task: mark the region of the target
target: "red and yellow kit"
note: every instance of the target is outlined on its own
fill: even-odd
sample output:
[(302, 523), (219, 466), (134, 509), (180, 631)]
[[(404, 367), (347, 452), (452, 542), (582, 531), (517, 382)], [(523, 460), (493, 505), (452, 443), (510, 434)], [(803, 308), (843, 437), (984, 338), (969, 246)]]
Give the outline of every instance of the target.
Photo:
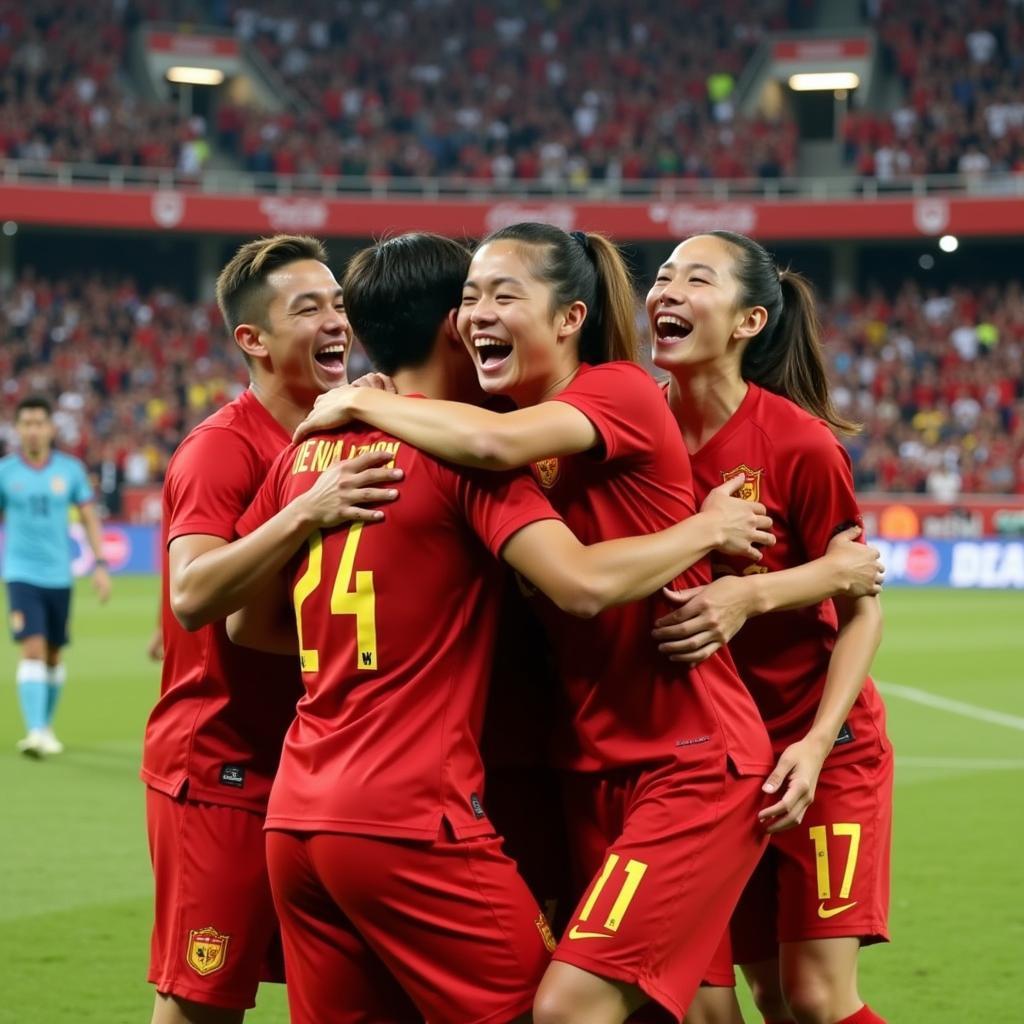
[(557, 933), (576, 899), (569, 884), (567, 839), (560, 773), (552, 766), (550, 756), (552, 736), (558, 713), (559, 687), (546, 633), (529, 608), (530, 602), (524, 595), (524, 582), (512, 571), (507, 569), (481, 744), (485, 775), (487, 813), (504, 842), (504, 849), (513, 860)]
[[(760, 786), (771, 765), (771, 750), (763, 724), (726, 651), (689, 671), (659, 655), (650, 634), (655, 619), (668, 610), (667, 601), (659, 596), (611, 609), (590, 620), (571, 620), (543, 598), (537, 599), (556, 649), (569, 718), (559, 738), (559, 762), (568, 772), (570, 840), (578, 870), (591, 879), (555, 957), (599, 975), (634, 983), (680, 1020), (765, 842), (755, 820), (763, 801)], [(635, 364), (613, 363), (584, 368), (556, 398), (582, 411), (601, 438), (598, 450), (568, 458), (548, 459), (535, 466), (536, 475), (559, 512), (583, 543), (591, 543), (664, 529), (696, 512), (687, 454), (676, 425), (653, 380)], [(686, 588), (711, 580), (706, 559), (683, 574), (676, 584)]]
[[(165, 649), (160, 696), (147, 724), (141, 776), (150, 789), (147, 804), (156, 887), (156, 907), (150, 977), (160, 991), (215, 1005), (242, 1008), (252, 1005), (263, 968), (259, 947), (271, 944), (277, 930), (266, 872), (261, 829), (270, 788), (301, 686), (294, 659), (267, 657), (231, 644), (221, 621), (188, 633), (174, 617), (169, 602), (168, 544), (177, 537), (199, 534), (235, 540), (235, 523), (255, 495), (273, 461), (289, 441), (287, 434), (248, 390), (190, 432), (169, 463), (163, 498), (162, 617)], [(200, 972), (190, 958), (195, 934), (205, 930), (227, 937), (217, 969)], [(238, 822), (230, 827), (206, 825), (197, 820), (211, 808), (233, 809)], [(187, 832), (174, 828), (173, 821), (188, 823)]]
[[(260, 493), (237, 527), (248, 533), (309, 487), (333, 461), (384, 448), (405, 473), (400, 499), (388, 508), (384, 522), (315, 532), (287, 574), (295, 606), (305, 693), (289, 730), (268, 810), (267, 829), (295, 834), (306, 848), (270, 836), (269, 849), (283, 851), (271, 879), (276, 894), (318, 882), (322, 890), (322, 921), (328, 929), (344, 917), (382, 959), (429, 1020), (508, 1020), (527, 1009), (549, 956), (540, 909), (500, 847), (483, 805), (483, 772), (478, 745), (500, 604), (502, 569), (495, 558), (511, 535), (532, 522), (558, 517), (528, 473), (500, 474), (457, 469), (358, 423), (343, 433), (312, 437), (277, 460)], [(307, 906), (302, 917), (282, 919), (289, 978), (301, 991), (325, 968), (321, 957), (297, 954), (305, 942), (315, 942)], [(330, 866), (353, 857), (379, 866), (373, 877), (393, 879), (370, 900), (365, 873), (342, 877)], [(447, 941), (437, 940), (436, 889), (445, 891)], [(425, 962), (410, 960), (403, 951), (418, 945), (430, 954)], [(324, 845), (333, 849), (338, 860), (316, 857)], [(404, 914), (392, 911), (403, 898), (410, 902)], [(485, 937), (478, 924), (483, 916), (491, 923)]]
[[(737, 963), (774, 956), (776, 942), (840, 935), (872, 941), (886, 939), (892, 799), (892, 753), (886, 736), (884, 706), (873, 681), (867, 678), (824, 765), (814, 803), (800, 826), (774, 836), (768, 853), (739, 909), (732, 931)], [(715, 575), (779, 571), (819, 558), (836, 532), (862, 522), (854, 491), (848, 456), (827, 425), (782, 397), (752, 384), (734, 416), (691, 458), (698, 500), (729, 477), (743, 474), (747, 482), (740, 495), (764, 503), (772, 519), (776, 542), (756, 565), (720, 555), (712, 556)], [(837, 633), (837, 617), (832, 601), (811, 607), (762, 615), (747, 622), (729, 645), (738, 668), (766, 722), (775, 756), (808, 733), (820, 702)], [(724, 956), (716, 957), (716, 969), (725, 972)]]

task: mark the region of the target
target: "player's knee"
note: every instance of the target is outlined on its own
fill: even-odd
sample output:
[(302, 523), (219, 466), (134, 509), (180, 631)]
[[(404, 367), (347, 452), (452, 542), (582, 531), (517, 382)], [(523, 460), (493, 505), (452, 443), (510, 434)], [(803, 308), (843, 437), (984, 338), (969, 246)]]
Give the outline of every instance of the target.
[(241, 1024), (244, 1019), (244, 1011), (217, 1007), (188, 1000), (170, 994), (158, 993), (156, 997), (154, 1012), (151, 1024)]
[(24, 639), (21, 643), (21, 657), (26, 660), (37, 660), (41, 661), (45, 660), (46, 652), (46, 646), (44, 638), (40, 635), (34, 635)]
[(766, 1020), (785, 1020), (789, 1015), (789, 1011), (778, 982), (755, 977), (747, 978), (754, 1003), (762, 1017)]
[(569, 993), (553, 986), (546, 986), (542, 985), (535, 997), (532, 1016), (533, 1024), (578, 1024), (572, 999)]
[(831, 987), (823, 979), (812, 977), (802, 977), (787, 985), (785, 993), (785, 1003), (788, 1007), (790, 1016), (799, 1024), (827, 1024), (836, 1019), (836, 997)]

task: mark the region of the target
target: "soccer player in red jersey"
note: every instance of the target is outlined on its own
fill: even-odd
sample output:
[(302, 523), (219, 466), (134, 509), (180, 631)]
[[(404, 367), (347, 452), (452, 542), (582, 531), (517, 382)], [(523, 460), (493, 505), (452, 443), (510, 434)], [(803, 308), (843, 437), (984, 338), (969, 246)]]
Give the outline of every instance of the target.
[[(405, 472), (403, 491), (386, 524), (313, 534), (306, 556), (293, 562), (277, 596), (269, 593), (230, 619), (231, 636), (265, 647), (294, 648), (296, 627), (306, 693), (287, 738), (268, 813), (268, 860), (285, 943), (293, 1023), (388, 1019), (367, 1015), (359, 975), (374, 958), (381, 959), (429, 1021), (507, 1021), (528, 1011), (554, 942), (533, 899), (500, 846), (481, 799), (483, 778), (477, 742), (501, 591), (497, 554), (565, 611), (595, 617), (613, 602), (634, 601), (710, 549), (707, 511), (685, 522), (643, 515), (645, 535), (583, 546), (559, 518), (529, 472), (497, 473), (453, 467), (373, 426), (354, 422), (346, 432), (313, 436), (280, 458), (238, 529), (243, 534), (304, 492), (328, 465), (369, 447), (388, 450)], [(473, 365), (467, 360), (452, 319), (470, 257), (458, 243), (423, 234), (394, 238), (355, 256), (343, 282), (352, 322), (378, 369), (393, 375), (400, 391), (454, 400), (479, 395)], [(656, 737), (632, 722), (632, 733), (658, 749), (664, 767), (677, 760), (679, 731), (715, 730), (707, 717), (673, 722)], [(728, 549), (755, 557), (750, 538), (768, 542), (760, 516), (745, 521)], [(711, 503), (729, 520), (740, 503), (720, 490)], [(419, 397), (404, 403), (462, 410), (463, 405)], [(751, 703), (752, 739), (768, 744)], [(720, 782), (711, 792), (716, 815), (724, 805)], [(749, 820), (753, 862), (761, 845)], [(655, 388), (653, 407), (667, 413)], [(711, 746), (710, 735), (688, 741)]]
[(301, 688), (294, 662), (255, 656), (229, 643), (222, 621), (302, 544), (313, 528), (344, 519), (372, 519), (381, 514), (351, 507), (354, 503), (386, 499), (390, 493), (376, 486), (395, 477), (378, 454), (336, 468), (315, 490), (245, 541), (235, 541), (234, 523), (255, 494), (275, 456), (289, 443), (289, 433), (322, 391), (344, 381), (349, 328), (337, 284), (320, 243), (308, 237), (280, 236), (244, 244), (218, 279), (218, 299), (226, 321), (250, 366), (251, 388), (191, 431), (170, 461), (164, 491), (163, 638), (166, 650), (160, 697), (147, 726), (141, 775), (147, 786), (147, 819), (157, 895), (149, 977), (157, 989), (154, 1024), (239, 1022), (253, 999), (276, 929), (266, 872), (262, 828), (266, 802), (284, 735)]
[[(809, 285), (795, 273), (780, 271), (765, 249), (745, 236), (716, 231), (681, 243), (661, 268), (647, 299), (657, 365), (669, 371), (668, 401), (691, 456), (698, 496), (728, 477), (743, 478), (746, 497), (765, 503), (776, 525), (778, 542), (753, 569), (728, 557), (714, 558), (716, 581), (702, 591), (682, 594), (683, 608), (656, 631), (666, 654), (696, 660), (735, 634), (729, 647), (769, 729), (777, 764), (764, 788), (779, 799), (759, 816), (773, 839), (741, 902), (731, 928), (733, 957), (717, 958), (708, 980), (728, 984), (732, 958), (743, 965), (765, 1021), (807, 1024), (877, 1024), (881, 1019), (862, 1002), (857, 989), (857, 955), (862, 944), (887, 940), (893, 765), (882, 701), (868, 673), (882, 630), (871, 552), (864, 552), (861, 583), (835, 581), (829, 549), (831, 538), (861, 524), (848, 457), (831, 430), (850, 431), (831, 403), (820, 353), (820, 332)], [(713, 1009), (721, 992), (703, 990), (689, 1020), (742, 1020), (729, 992), (725, 1012)], [(752, 619), (737, 633), (747, 615), (775, 611)]]
[[(772, 765), (770, 746), (755, 705), (724, 651), (689, 670), (663, 660), (650, 640), (651, 623), (667, 603), (659, 596), (604, 612), (589, 621), (573, 620), (539, 600), (553, 640), (569, 714), (560, 735), (560, 766), (567, 774), (569, 829), (577, 867), (591, 881), (538, 991), (533, 1019), (541, 1024), (616, 1024), (651, 999), (681, 1020), (767, 838), (756, 817), (764, 801), (761, 786)], [(485, 392), (510, 396), (519, 408), (505, 415), (460, 404), (418, 401), (367, 389), (338, 389), (299, 429), (349, 418), (364, 421), (452, 462), (495, 470), (531, 465), (554, 506), (581, 540), (590, 543), (663, 528), (695, 514), (688, 455), (658, 386), (635, 361), (635, 305), (628, 275), (616, 248), (598, 235), (569, 234), (546, 225), (522, 224), (496, 231), (475, 252), (457, 321)], [(710, 565), (704, 559), (683, 575), (684, 587), (710, 582)]]

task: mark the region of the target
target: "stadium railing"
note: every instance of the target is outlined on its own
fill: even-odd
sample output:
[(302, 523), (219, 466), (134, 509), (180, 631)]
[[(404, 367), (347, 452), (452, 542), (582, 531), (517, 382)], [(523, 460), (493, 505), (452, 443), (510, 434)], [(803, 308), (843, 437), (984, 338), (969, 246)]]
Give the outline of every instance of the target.
[(171, 168), (151, 168), (97, 164), (68, 164), (5, 160), (0, 180), (5, 185), (48, 184), (67, 189), (83, 187), (187, 189), (209, 194), (248, 194), (342, 196), (364, 195), (379, 199), (420, 197), (429, 200), (443, 197), (480, 198), (541, 197), (599, 199), (674, 198), (725, 200), (736, 198), (773, 200), (784, 197), (815, 199), (951, 196), (1024, 196), (1024, 173), (991, 173), (984, 175), (918, 176), (881, 180), (850, 175), (827, 177), (760, 179), (699, 179), (659, 178), (632, 180), (593, 180), (580, 185), (534, 179), (485, 180), (464, 178), (342, 177), (311, 175), (286, 175), (214, 169), (192, 176)]

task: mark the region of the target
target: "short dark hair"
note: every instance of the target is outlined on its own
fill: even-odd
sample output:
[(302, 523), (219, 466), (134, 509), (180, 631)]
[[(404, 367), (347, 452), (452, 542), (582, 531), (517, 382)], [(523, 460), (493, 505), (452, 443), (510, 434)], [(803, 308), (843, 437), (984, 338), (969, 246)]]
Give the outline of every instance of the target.
[(217, 303), (230, 333), (241, 323), (254, 323), (267, 328), (267, 310), (272, 296), (266, 282), (269, 275), (279, 268), (296, 261), (309, 259), (327, 263), (327, 252), (322, 242), (311, 236), (281, 234), (257, 239), (243, 244), (219, 274), (216, 285)]
[(52, 418), (53, 412), (53, 406), (49, 399), (40, 395), (31, 395), (23, 398), (18, 402), (15, 412), (15, 421), (19, 417), (22, 411), (38, 409), (43, 410), (48, 418)]
[(470, 263), (470, 254), (467, 247), (451, 239), (431, 233), (421, 232), (405, 234), (381, 241), (357, 253), (348, 264), (342, 283), (347, 315), (355, 333), (376, 369), (387, 374), (423, 365), (431, 355), (438, 330), (451, 310), (458, 307)]

